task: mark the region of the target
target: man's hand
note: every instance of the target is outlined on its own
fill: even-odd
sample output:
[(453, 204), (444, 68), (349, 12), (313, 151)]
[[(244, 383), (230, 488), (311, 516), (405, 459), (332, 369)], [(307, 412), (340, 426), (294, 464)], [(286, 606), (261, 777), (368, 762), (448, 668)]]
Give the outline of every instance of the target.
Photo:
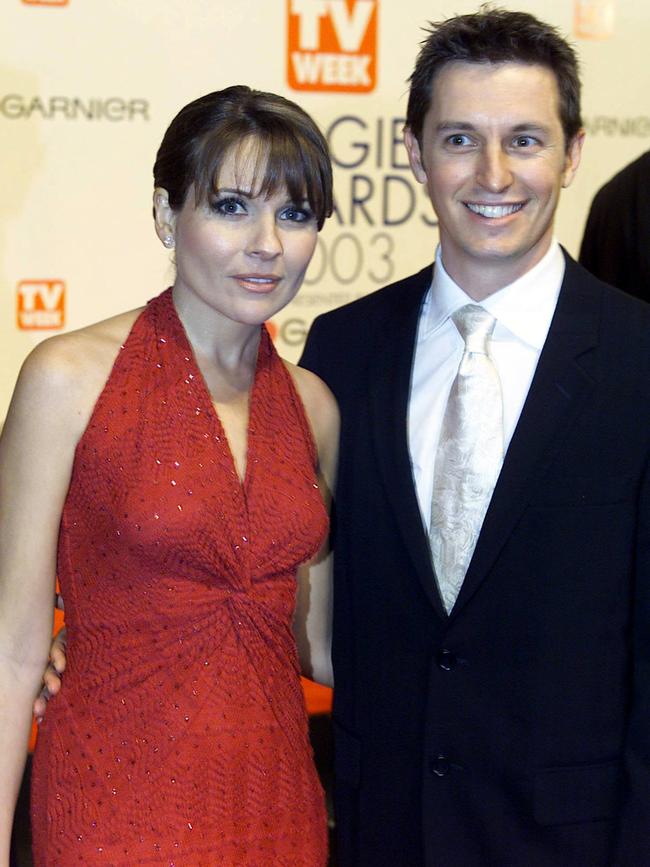
[(48, 665), (43, 675), (43, 688), (34, 702), (33, 711), (37, 724), (43, 720), (49, 699), (60, 691), (61, 683), (61, 676), (65, 670), (66, 664), (66, 643), (67, 635), (65, 625), (58, 632), (53, 639), (50, 649)]

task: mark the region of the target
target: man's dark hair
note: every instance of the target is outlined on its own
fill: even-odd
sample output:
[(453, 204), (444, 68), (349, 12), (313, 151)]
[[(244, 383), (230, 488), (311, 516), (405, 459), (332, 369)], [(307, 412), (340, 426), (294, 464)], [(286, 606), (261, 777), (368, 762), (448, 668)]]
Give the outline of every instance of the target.
[(424, 119), (431, 103), (433, 81), (442, 67), (451, 62), (490, 63), (496, 64), (510, 62), (541, 65), (552, 71), (556, 78), (559, 94), (559, 113), (567, 147), (581, 128), (579, 68), (576, 53), (557, 29), (527, 13), (483, 6), (477, 13), (456, 16), (438, 23), (430, 22), (427, 36), (423, 42), (412, 74), (409, 79), (410, 87), (406, 123), (420, 144)]

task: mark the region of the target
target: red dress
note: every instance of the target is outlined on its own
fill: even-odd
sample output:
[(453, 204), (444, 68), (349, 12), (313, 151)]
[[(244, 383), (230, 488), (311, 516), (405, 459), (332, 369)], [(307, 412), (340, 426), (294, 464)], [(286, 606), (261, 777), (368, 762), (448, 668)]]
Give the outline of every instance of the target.
[(32, 817), (36, 865), (214, 865), (252, 867), (315, 867), (326, 863), (326, 820), (322, 792), (313, 764), (291, 622), (294, 605), (296, 566), (316, 553), (327, 531), (327, 518), (315, 477), (316, 454), (303, 406), (264, 328), (251, 395), (246, 476), (241, 484), (224, 433), (167, 289), (143, 311), (122, 348), (78, 447), (60, 529), (58, 567), (68, 626), (68, 665), (60, 695), (52, 700), (40, 732), (33, 766)]

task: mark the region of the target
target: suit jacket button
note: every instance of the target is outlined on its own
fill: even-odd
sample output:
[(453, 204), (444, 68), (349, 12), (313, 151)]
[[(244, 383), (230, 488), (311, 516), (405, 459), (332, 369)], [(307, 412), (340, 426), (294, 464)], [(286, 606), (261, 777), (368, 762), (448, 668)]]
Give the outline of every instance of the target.
[(438, 756), (430, 760), (430, 769), (433, 774), (439, 777), (444, 777), (450, 772), (450, 764), (448, 758), (442, 755), (438, 755)]
[(437, 664), (439, 668), (445, 671), (453, 671), (457, 665), (458, 660), (455, 654), (451, 651), (447, 649), (441, 649), (437, 656)]

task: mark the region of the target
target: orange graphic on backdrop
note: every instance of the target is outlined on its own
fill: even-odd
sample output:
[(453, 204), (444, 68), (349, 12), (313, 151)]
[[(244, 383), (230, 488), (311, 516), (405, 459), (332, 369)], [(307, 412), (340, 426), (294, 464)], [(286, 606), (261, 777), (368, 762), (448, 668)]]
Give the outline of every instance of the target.
[(65, 6), (69, 4), (69, 0), (22, 0), (22, 3), (28, 5), (51, 6)]
[(19, 282), (17, 288), (17, 327), (22, 330), (54, 330), (62, 328), (65, 323), (65, 312), (66, 290), (65, 284), (63, 280), (44, 279), (42, 280), (24, 280)]
[(578, 38), (599, 40), (611, 38), (614, 34), (616, 6), (615, 0), (574, 0), (574, 33)]
[(368, 92), (374, 89), (376, 82), (377, 58), (377, 21), (379, 0), (287, 0), (288, 30), (287, 57), (287, 74), (289, 86), (296, 90), (328, 92)]

